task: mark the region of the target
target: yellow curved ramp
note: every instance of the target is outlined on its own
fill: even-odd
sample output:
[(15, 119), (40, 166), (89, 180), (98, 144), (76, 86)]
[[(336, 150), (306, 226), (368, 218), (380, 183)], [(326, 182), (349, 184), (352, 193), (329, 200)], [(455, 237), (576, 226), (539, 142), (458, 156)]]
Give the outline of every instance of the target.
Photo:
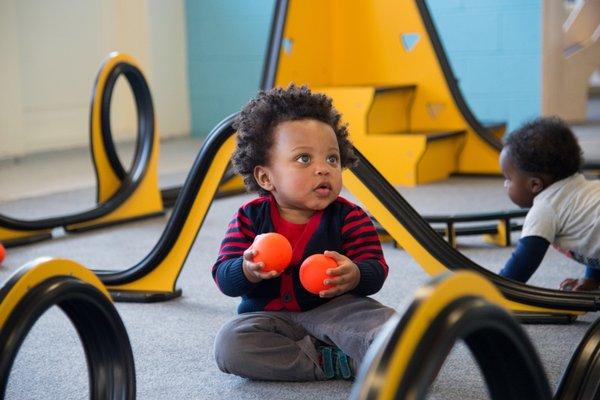
[(116, 299), (122, 301), (160, 301), (179, 296), (181, 292), (175, 285), (187, 257), (216, 193), (229, 162), (235, 146), (235, 138), (231, 126), (232, 116), (215, 128), (215, 134), (209, 135), (202, 147), (181, 191), (166, 227), (155, 246), (145, 258), (136, 265), (123, 271), (96, 271)]

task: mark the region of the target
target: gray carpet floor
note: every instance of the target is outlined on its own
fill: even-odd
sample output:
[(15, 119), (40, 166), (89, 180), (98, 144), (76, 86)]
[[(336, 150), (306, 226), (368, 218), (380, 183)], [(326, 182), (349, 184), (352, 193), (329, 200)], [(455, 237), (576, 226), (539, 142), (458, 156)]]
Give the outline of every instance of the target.
[[(213, 361), (213, 341), (219, 326), (234, 315), (238, 299), (227, 297), (219, 292), (211, 278), (210, 269), (232, 211), (252, 196), (240, 195), (214, 201), (179, 278), (178, 285), (183, 291), (183, 297), (166, 303), (140, 304), (116, 303), (117, 308), (127, 328), (135, 357), (138, 399), (307, 399), (338, 399), (347, 397), (351, 389), (351, 383), (338, 381), (305, 383), (256, 382), (221, 373)], [(7, 390), (7, 399), (86, 399), (88, 387), (85, 357), (75, 331), (60, 309), (52, 309), (36, 323), (16, 359)], [(167, 221), (167, 216), (66, 236), (28, 246), (9, 249), (7, 258), (0, 270), (1, 281), (25, 263), (40, 256), (62, 257), (72, 259), (90, 268), (123, 269), (133, 265), (144, 257), (155, 244)], [(418, 187), (399, 189), (417, 210), (425, 214), (512, 209), (499, 178), (461, 178)], [(572, 353), (596, 314), (590, 312), (571, 325), (524, 326), (541, 357), (550, 384), (556, 385)], [(460, 343), (452, 352), (431, 389), (429, 398), (470, 400), (488, 397), (482, 377), (467, 348)], [(403, 312), (410, 303), (417, 288), (430, 279), (407, 253), (386, 243), (383, 251), (390, 267), (389, 279), (375, 298)], [(93, 204), (95, 190), (88, 188), (0, 203), (0, 213), (23, 218), (37, 218), (85, 209)], [(513, 249), (490, 246), (478, 237), (460, 237), (459, 249), (476, 262), (497, 272)], [(555, 288), (563, 278), (580, 274), (583, 269), (551, 249), (531, 284)], [(175, 181), (181, 177), (175, 174), (165, 179)], [(343, 193), (352, 200), (351, 194)]]

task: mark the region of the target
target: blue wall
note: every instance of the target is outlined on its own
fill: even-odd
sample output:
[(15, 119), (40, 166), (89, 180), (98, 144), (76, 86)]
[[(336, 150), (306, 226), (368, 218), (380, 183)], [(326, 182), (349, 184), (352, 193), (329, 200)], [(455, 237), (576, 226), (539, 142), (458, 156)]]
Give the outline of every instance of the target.
[(223, 118), (240, 109), (256, 92), (260, 84), (264, 54), (266, 50), (270, 28), (273, 0), (186, 0), (186, 10), (188, 57), (188, 70), (190, 86), (190, 100), (192, 120), (192, 135), (197, 136), (204, 136)]
[[(541, 114), (541, 0), (426, 0), (464, 97), (474, 113), (480, 120), (507, 121), (510, 129), (514, 129), (525, 120)], [(240, 109), (259, 87), (270, 26), (273, 0), (186, 0), (190, 93), (193, 136), (204, 135), (224, 117)]]
[(541, 31), (542, 7), (541, 0), (426, 0), (464, 97), (474, 113), (481, 120), (507, 121), (509, 131), (515, 128), (526, 120), (539, 115), (541, 111)]

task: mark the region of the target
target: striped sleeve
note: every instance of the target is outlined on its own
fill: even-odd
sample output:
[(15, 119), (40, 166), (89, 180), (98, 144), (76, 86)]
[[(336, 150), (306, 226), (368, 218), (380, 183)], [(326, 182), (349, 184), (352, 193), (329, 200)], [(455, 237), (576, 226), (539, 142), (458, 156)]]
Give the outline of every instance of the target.
[(360, 207), (356, 206), (345, 217), (342, 228), (342, 247), (344, 254), (354, 262), (358, 267), (361, 273), (361, 278), (359, 284), (352, 292), (358, 295), (368, 295), (373, 294), (380, 290), (388, 274), (388, 267), (385, 261), (377, 232), (372, 222), (366, 213)]
[(253, 229), (252, 222), (241, 207), (229, 224), (224, 238), (221, 244), (217, 260), (212, 269), (213, 278), (219, 288), (224, 294), (235, 297), (243, 295), (255, 285), (248, 281), (243, 272), (242, 265), (242, 257), (245, 250), (250, 247), (256, 235)]

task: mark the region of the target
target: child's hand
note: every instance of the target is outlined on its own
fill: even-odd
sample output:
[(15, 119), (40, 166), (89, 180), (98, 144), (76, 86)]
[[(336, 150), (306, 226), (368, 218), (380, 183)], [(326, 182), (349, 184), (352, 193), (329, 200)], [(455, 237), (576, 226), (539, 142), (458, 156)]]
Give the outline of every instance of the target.
[(600, 286), (600, 281), (595, 279), (587, 278), (582, 278), (578, 279), (574, 278), (569, 278), (560, 283), (560, 290), (569, 291), (589, 291), (598, 289)]
[(261, 271), (264, 266), (262, 262), (257, 263), (253, 262), (253, 258), (256, 254), (256, 250), (251, 247), (243, 252), (243, 262), (242, 266), (244, 274), (249, 281), (253, 283), (261, 282), (261, 280), (274, 278), (280, 275), (277, 271), (261, 272)]
[(330, 276), (325, 280), (325, 284), (333, 286), (332, 288), (320, 292), (318, 296), (326, 298), (337, 296), (347, 292), (355, 288), (358, 284), (360, 280), (360, 271), (356, 264), (347, 257), (340, 254), (334, 251), (325, 251), (323, 255), (333, 258), (337, 263), (337, 267), (329, 269), (326, 273)]

